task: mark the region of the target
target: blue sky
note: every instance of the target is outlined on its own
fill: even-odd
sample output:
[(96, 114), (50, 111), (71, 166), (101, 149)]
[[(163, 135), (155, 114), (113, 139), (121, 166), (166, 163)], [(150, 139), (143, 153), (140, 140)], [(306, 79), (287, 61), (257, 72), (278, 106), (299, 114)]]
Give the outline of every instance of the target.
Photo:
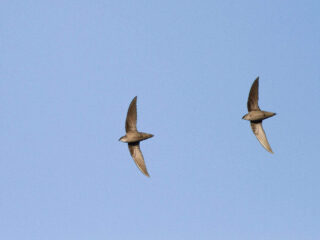
[[(0, 239), (64, 240), (105, 239), (176, 239), (315, 240), (320, 238), (319, 141), (320, 91), (320, 5), (318, 1), (85, 1), (11, 1), (1, 1), (0, 16), (0, 114), (0, 144), (1, 148), (0, 173)], [(117, 140), (125, 133), (124, 126), (127, 109), (133, 96), (138, 96), (138, 129), (156, 136), (140, 143), (151, 178), (147, 178), (140, 173), (130, 156), (127, 146)], [(240, 119), (247, 112), (246, 103), (251, 83), (260, 75), (260, 106), (263, 110), (277, 112), (276, 116), (264, 121), (264, 128), (275, 154), (271, 154), (262, 148), (254, 136), (247, 121)]]

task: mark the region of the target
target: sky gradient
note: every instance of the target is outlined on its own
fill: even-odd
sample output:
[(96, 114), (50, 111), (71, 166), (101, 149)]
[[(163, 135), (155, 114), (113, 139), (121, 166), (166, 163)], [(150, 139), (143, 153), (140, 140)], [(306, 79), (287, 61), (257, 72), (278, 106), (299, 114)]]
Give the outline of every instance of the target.
[[(233, 1), (227, 0), (211, 1), (33, 1), (3, 0), (0, 9), (0, 150), (0, 239), (62, 240), (191, 239), (256, 240), (320, 240), (320, 163), (319, 159), (320, 77), (320, 1)], [(154, 137), (140, 143), (151, 178), (146, 178), (135, 165), (125, 144), (117, 140), (125, 134), (124, 124), (128, 107), (133, 96), (137, 96), (138, 130), (154, 134)], [(255, 138), (248, 122), (241, 119), (247, 112), (246, 103), (251, 84), (260, 75), (260, 109), (277, 113), (277, 115), (264, 121), (263, 125), (274, 154), (268, 153)]]

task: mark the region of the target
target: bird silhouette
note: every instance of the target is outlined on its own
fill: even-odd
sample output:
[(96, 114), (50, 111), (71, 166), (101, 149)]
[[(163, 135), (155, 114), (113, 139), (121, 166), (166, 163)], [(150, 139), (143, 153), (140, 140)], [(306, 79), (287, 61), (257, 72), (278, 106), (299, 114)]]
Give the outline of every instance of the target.
[(132, 100), (128, 109), (126, 121), (125, 126), (126, 131), (126, 135), (122, 137), (118, 140), (123, 142), (128, 143), (128, 147), (131, 155), (137, 166), (143, 174), (149, 177), (150, 176), (147, 170), (143, 155), (140, 149), (140, 141), (141, 141), (145, 140), (154, 136), (153, 134), (146, 133), (138, 131), (136, 126), (137, 122), (137, 109), (136, 104), (137, 100), (137, 96)]
[(275, 115), (276, 115), (276, 113), (264, 111), (261, 111), (258, 104), (259, 92), (259, 77), (257, 77), (253, 83), (251, 87), (247, 102), (248, 114), (244, 115), (242, 119), (249, 120), (253, 132), (261, 144), (265, 149), (271, 153), (273, 153), (268, 141), (266, 135), (262, 126), (262, 121)]

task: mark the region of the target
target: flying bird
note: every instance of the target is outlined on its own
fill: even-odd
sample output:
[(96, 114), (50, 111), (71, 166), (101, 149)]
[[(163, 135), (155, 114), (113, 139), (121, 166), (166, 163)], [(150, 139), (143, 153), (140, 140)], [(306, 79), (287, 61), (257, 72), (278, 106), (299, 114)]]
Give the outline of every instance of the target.
[(258, 105), (258, 98), (259, 92), (258, 94), (259, 82), (259, 77), (257, 77), (251, 87), (247, 102), (248, 114), (244, 115), (242, 119), (249, 120), (251, 125), (252, 130), (255, 135), (261, 144), (268, 152), (273, 153), (273, 152), (268, 142), (266, 135), (262, 126), (262, 121), (275, 115), (276, 115), (276, 113), (264, 111), (261, 111)]
[(149, 174), (146, 167), (144, 160), (144, 158), (140, 149), (140, 141), (141, 141), (145, 140), (154, 136), (153, 134), (146, 133), (138, 131), (136, 126), (137, 120), (137, 109), (136, 104), (137, 100), (137, 96), (132, 100), (128, 109), (126, 121), (125, 126), (126, 131), (126, 135), (122, 137), (118, 140), (123, 142), (128, 143), (128, 147), (131, 155), (137, 166), (143, 174), (149, 177)]

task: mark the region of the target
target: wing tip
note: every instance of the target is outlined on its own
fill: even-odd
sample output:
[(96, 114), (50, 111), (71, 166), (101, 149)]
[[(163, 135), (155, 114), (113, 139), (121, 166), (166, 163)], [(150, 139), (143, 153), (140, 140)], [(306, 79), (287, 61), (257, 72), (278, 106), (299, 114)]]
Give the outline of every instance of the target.
[(137, 96), (135, 96), (131, 101), (130, 105), (134, 104), (137, 100)]
[(271, 148), (270, 150), (267, 151), (270, 152), (271, 154), (275, 154), (274, 153)]
[(274, 153), (270, 145), (269, 146), (269, 142), (268, 145), (264, 146), (266, 145), (262, 144), (262, 141), (261, 143), (259, 139), (259, 141), (261, 144), (265, 149), (266, 150), (270, 153), (273, 154), (274, 154)]
[(139, 170), (147, 177), (150, 178), (150, 176), (147, 170), (148, 169), (143, 169), (139, 166), (138, 165)]

